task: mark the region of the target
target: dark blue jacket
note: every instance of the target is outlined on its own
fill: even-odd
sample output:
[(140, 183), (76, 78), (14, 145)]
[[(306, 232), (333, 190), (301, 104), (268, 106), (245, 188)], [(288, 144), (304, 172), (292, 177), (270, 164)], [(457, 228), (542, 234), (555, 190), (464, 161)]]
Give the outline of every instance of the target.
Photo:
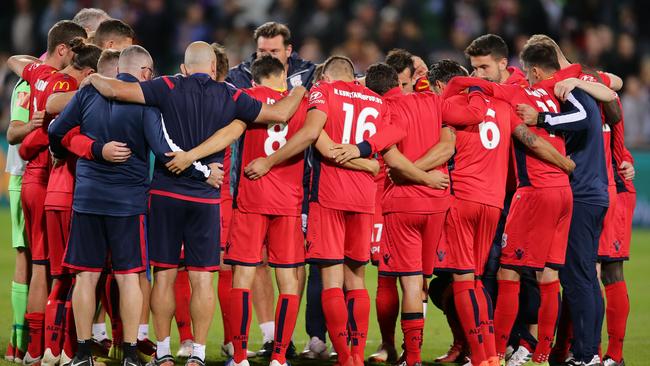
[[(132, 216), (146, 213), (149, 187), (149, 148), (153, 151), (158, 161), (165, 162), (170, 161), (164, 154), (172, 150), (165, 140), (161, 122), (161, 115), (158, 108), (109, 100), (100, 95), (94, 87), (88, 86), (78, 91), (64, 110), (48, 128), (51, 148), (54, 154), (58, 156), (65, 154), (65, 150), (61, 145), (61, 140), (68, 131), (79, 125), (83, 134), (95, 140), (93, 147), (93, 154), (96, 160), (79, 159), (77, 163), (73, 207), (76, 212), (115, 216)], [(106, 162), (101, 159), (101, 151), (103, 144), (111, 141), (125, 142), (132, 152), (131, 156), (125, 163), (115, 164)], [(208, 186), (204, 173), (190, 167), (184, 174), (198, 184)], [(118, 79), (130, 82), (137, 82), (136, 78), (128, 74), (119, 74)]]
[[(311, 87), (314, 72), (316, 65), (310, 61), (304, 60), (298, 57), (297, 53), (293, 52), (287, 60), (288, 65), (287, 76), (287, 81), (288, 89), (301, 85), (308, 89)], [(251, 66), (257, 54), (253, 53), (247, 60), (230, 69), (227, 76), (226, 81), (238, 88), (248, 88), (252, 87), (252, 81)]]
[(561, 105), (562, 113), (540, 113), (543, 123), (539, 125), (545, 128), (550, 132), (563, 131), (565, 136), (566, 154), (577, 164), (570, 178), (574, 201), (578, 202), (606, 207), (609, 207), (608, 182), (607, 171), (604, 148), (603, 131), (603, 125), (600, 110), (595, 100), (585, 92), (579, 89), (574, 89), (569, 95), (566, 102)]
[[(188, 77), (178, 76), (163, 76), (140, 84), (147, 105), (158, 107), (162, 114), (162, 122), (165, 138), (174, 151), (182, 150), (187, 151), (199, 145), (220, 129), (226, 126), (236, 119), (249, 123), (254, 122), (261, 110), (262, 104), (241, 91), (234, 88), (226, 83), (213, 81), (208, 74), (194, 74)], [(174, 197), (191, 200), (218, 199), (220, 195), (220, 190), (203, 183), (169, 172), (162, 162), (157, 160), (151, 185), (152, 193), (172, 193)], [(214, 162), (223, 163), (224, 151), (194, 162), (195, 169), (207, 171), (207, 165)]]

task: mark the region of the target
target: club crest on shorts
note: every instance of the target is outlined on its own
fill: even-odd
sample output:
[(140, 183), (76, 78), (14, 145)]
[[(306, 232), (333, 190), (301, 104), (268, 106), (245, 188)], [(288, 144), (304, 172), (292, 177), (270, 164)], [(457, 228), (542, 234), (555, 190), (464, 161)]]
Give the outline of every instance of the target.
[(437, 253), (438, 261), (440, 262), (444, 261), (444, 259), (446, 255), (446, 251), (442, 250), (437, 250), (436, 255)]
[(503, 248), (505, 248), (507, 245), (508, 236), (507, 233), (503, 233), (502, 235), (501, 246)]
[(621, 247), (620, 242), (619, 240), (615, 240), (613, 244), (614, 247), (616, 252), (619, 252), (620, 248)]
[(385, 265), (388, 265), (389, 260), (390, 262), (390, 256), (391, 258), (390, 254), (387, 253), (383, 255), (383, 260)]
[(518, 248), (515, 250), (515, 254), (518, 260), (521, 260), (523, 258), (524, 254), (524, 250), (520, 248)]

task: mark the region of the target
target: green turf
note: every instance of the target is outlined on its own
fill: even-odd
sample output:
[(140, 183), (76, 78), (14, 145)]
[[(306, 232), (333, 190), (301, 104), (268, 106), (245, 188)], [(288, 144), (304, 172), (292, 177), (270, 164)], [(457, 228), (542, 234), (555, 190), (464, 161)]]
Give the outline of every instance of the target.
[[(650, 230), (635, 230), (633, 235), (632, 260), (626, 264), (626, 275), (631, 301), (631, 312), (628, 322), (628, 328), (625, 346), (625, 357), (627, 366), (650, 365), (650, 288), (648, 284), (650, 272), (648, 268), (650, 261)], [(13, 270), (13, 255), (10, 243), (10, 223), (7, 209), (0, 209), (0, 242), (4, 243), (0, 248), (0, 278), (5, 283), (0, 285), (0, 345), (0, 352), (4, 352), (10, 333), (11, 320), (10, 297), (10, 287)], [(429, 303), (424, 337), (423, 356), (424, 360), (431, 360), (446, 351), (451, 340), (451, 336), (441, 312)], [(222, 337), (220, 314), (218, 306), (210, 334), (207, 350), (207, 356), (211, 364), (221, 363), (225, 360), (220, 354), (219, 347)], [(379, 330), (376, 321), (374, 305), (372, 307), (370, 317), (370, 328), (368, 338), (367, 354), (372, 353), (380, 342)], [(304, 307), (302, 305), (294, 338), (300, 351), (307, 341), (304, 320)], [(261, 345), (261, 334), (254, 320), (251, 327), (251, 349), (258, 349)], [(367, 281), (371, 297), (374, 297), (376, 285), (376, 268), (367, 267)], [(175, 328), (172, 337), (172, 349), (176, 351), (178, 344), (178, 336)], [(397, 340), (402, 339), (398, 328)], [(9, 364), (3, 360), (0, 364)], [(603, 339), (607, 339), (605, 333)]]

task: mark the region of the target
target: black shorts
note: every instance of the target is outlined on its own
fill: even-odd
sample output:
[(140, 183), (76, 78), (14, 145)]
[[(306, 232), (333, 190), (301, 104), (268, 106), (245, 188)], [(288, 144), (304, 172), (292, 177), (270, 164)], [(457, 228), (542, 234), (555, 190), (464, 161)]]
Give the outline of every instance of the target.
[(188, 270), (201, 271), (215, 271), (219, 269), (220, 257), (220, 204), (198, 202), (170, 197), (151, 193), (148, 224), (149, 254), (151, 264), (158, 268), (177, 268), (181, 259), (181, 249), (183, 245), (184, 263)]
[(80, 213), (73, 210), (69, 240), (64, 257), (64, 266), (77, 271), (101, 272), (107, 266), (107, 261), (110, 257), (110, 266), (115, 274), (135, 273), (145, 271), (147, 266), (146, 232), (145, 215), (138, 215), (121, 217)]

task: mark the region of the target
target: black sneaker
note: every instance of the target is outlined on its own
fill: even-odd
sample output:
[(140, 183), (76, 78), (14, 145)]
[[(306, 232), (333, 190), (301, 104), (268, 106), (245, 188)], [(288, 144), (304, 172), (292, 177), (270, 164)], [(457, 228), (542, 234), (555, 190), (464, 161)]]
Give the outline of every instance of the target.
[(185, 364), (185, 366), (205, 366), (205, 361), (200, 359), (200, 358), (193, 356), (192, 356), (188, 358)]
[(166, 355), (159, 358), (155, 357), (153, 357), (151, 361), (150, 361), (144, 366), (174, 366), (174, 357), (171, 355)]
[[(259, 357), (270, 358), (273, 352), (274, 341), (268, 341), (263, 344), (262, 348), (258, 351), (257, 350), (256, 356)], [(294, 354), (295, 352), (295, 346), (294, 348)]]
[(121, 366), (142, 366), (140, 360), (137, 358), (125, 357), (122, 362)]
[(94, 361), (92, 356), (88, 356), (82, 359), (81, 359), (76, 356), (68, 363), (68, 364), (63, 366), (94, 366)]
[(293, 341), (290, 341), (289, 345), (286, 351), (285, 356), (288, 359), (294, 359), (298, 357), (298, 356), (295, 345), (294, 345)]

